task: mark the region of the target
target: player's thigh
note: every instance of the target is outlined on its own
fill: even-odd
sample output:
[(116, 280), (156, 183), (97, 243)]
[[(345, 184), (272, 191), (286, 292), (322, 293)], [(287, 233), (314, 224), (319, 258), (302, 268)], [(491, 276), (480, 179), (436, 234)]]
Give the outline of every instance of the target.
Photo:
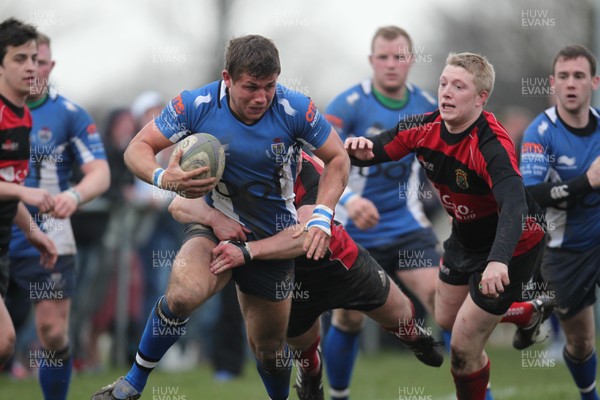
[(311, 327), (305, 332), (300, 335), (293, 337), (288, 337), (287, 341), (289, 345), (292, 349), (297, 350), (303, 351), (307, 349), (318, 339), (320, 332), (320, 320), (317, 318)]
[(0, 297), (5, 299), (8, 289), (9, 282), (10, 260), (8, 254), (0, 255)]
[(547, 248), (544, 251), (542, 266), (542, 275), (548, 284), (549, 294), (555, 298), (557, 305), (556, 313), (560, 320), (567, 320), (577, 315), (584, 309), (594, 304), (597, 298), (596, 291), (596, 286), (600, 284), (600, 246), (581, 252), (575, 252), (563, 249)]
[(12, 321), (9, 313), (4, 302), (8, 286), (9, 268), (9, 260), (8, 255), (2, 255), (0, 258), (0, 333), (0, 366), (5, 360), (3, 359), (9, 357), (12, 353), (16, 339), (16, 336)]
[(280, 349), (285, 341), (291, 306), (291, 298), (280, 301), (269, 301), (254, 295), (242, 292), (238, 288), (238, 297), (241, 309), (245, 322), (248, 340), (255, 355), (260, 358), (267, 357), (273, 358), (276, 350)]
[(14, 345), (16, 340), (16, 336), (12, 321), (8, 312), (5, 306), (3, 299), (0, 298), (0, 365), (7, 360), (6, 359), (13, 353)]
[(427, 268), (406, 269), (397, 272), (397, 276), (408, 289), (415, 294), (422, 293), (426, 295), (435, 294), (437, 279), (438, 281), (438, 268), (434, 267), (427, 267)]
[(214, 242), (204, 237), (193, 237), (186, 241), (181, 248), (174, 261), (166, 292), (167, 303), (173, 312), (180, 317), (184, 317), (188, 315), (196, 308), (224, 287), (231, 277), (231, 272), (227, 271), (217, 275), (212, 274), (209, 270), (212, 249), (216, 246)]
[(463, 285), (453, 285), (438, 279), (436, 287), (435, 302), (435, 315), (436, 323), (443, 329), (452, 330), (457, 315), (469, 292), (469, 287), (467, 284)]
[(428, 312), (433, 313), (434, 307), (434, 299), (436, 290), (436, 286), (438, 278), (438, 269), (433, 267), (425, 267), (427, 268), (422, 268), (399, 270), (397, 274), (398, 279), (405, 285), (408, 290), (416, 296), (422, 304), (426, 307)]
[(560, 323), (566, 338), (566, 345), (568, 353), (578, 359), (582, 359), (590, 354), (594, 347), (595, 343), (594, 307), (592, 306), (588, 306), (572, 317), (565, 319), (561, 319)]

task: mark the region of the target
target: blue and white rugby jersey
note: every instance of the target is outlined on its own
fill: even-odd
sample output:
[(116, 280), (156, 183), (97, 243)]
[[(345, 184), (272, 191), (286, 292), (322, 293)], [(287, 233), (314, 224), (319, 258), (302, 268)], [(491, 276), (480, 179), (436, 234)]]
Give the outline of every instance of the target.
[[(31, 108), (33, 124), (30, 136), (30, 145), (31, 149), (28, 175), (25, 181), (25, 186), (47, 189), (53, 196), (70, 188), (69, 184), (72, 174), (72, 167), (76, 164), (81, 165), (97, 159), (106, 160), (104, 148), (95, 124), (90, 116), (84, 109), (57, 93), (51, 88), (50, 93), (45, 102), (35, 108)], [(33, 218), (40, 227), (54, 242), (60, 255), (71, 255), (77, 252), (71, 224), (69, 219), (59, 219), (49, 216), (37, 214), (37, 208), (30, 207)], [(12, 238), (9, 249), (10, 257), (18, 257), (39, 256), (39, 252), (27, 241), (22, 231), (13, 224)]]
[[(379, 223), (373, 228), (366, 230), (358, 229), (341, 206), (336, 207), (336, 219), (343, 223), (352, 238), (368, 249), (394, 243), (400, 236), (431, 225), (423, 212), (422, 196), (435, 194), (422, 192), (423, 183), (419, 176), (420, 167), (413, 153), (400, 160), (367, 167), (352, 167), (348, 187), (352, 192), (370, 200), (376, 205), (380, 215)], [(372, 92), (372, 80), (368, 79), (337, 96), (328, 107), (326, 113), (327, 119), (335, 126), (343, 140), (349, 137), (366, 137), (373, 136), (386, 129), (392, 128), (402, 119), (415, 115), (435, 111), (437, 104), (436, 100), (426, 92), (411, 84), (406, 85), (409, 97), (405, 106), (400, 109), (392, 109), (383, 105)]]
[[(588, 135), (579, 135), (570, 131), (559, 118), (555, 107), (551, 107), (537, 117), (526, 130), (523, 139), (520, 170), (526, 187), (546, 182), (559, 182), (582, 176), (600, 154), (600, 116), (597, 110), (590, 108), (591, 117), (597, 119), (598, 123), (595, 131)], [(548, 231), (550, 236), (549, 247), (576, 250), (585, 250), (600, 244), (600, 190), (595, 190), (573, 201), (566, 201), (555, 207), (548, 207), (546, 213)]]
[(303, 144), (311, 151), (322, 146), (333, 128), (317, 110), (313, 102), (303, 94), (288, 89), (278, 84), (272, 104), (260, 120), (250, 125), (243, 123), (234, 116), (228, 104), (228, 94), (224, 81), (216, 81), (196, 90), (184, 91), (170, 102), (155, 120), (156, 125), (169, 140), (175, 143), (192, 133), (208, 133), (218, 138), (225, 147), (226, 163), (223, 176), (215, 189), (206, 196), (206, 202), (251, 229), (255, 239), (270, 236), (288, 226), (296, 223), (296, 211), (293, 203), (294, 197), (293, 188), (296, 171), (296, 162)]

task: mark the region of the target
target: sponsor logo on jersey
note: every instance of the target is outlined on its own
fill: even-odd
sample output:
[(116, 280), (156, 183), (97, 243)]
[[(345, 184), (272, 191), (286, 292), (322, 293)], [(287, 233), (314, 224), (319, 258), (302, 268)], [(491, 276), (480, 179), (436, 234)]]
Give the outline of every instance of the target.
[(63, 104), (64, 104), (66, 109), (71, 112), (77, 112), (78, 110), (76, 106), (72, 103), (69, 101), (64, 101)]
[(333, 125), (337, 130), (343, 129), (343, 120), (340, 118), (336, 116), (331, 114), (327, 114), (325, 117), (329, 123)]
[(433, 172), (434, 170), (434, 164), (430, 162), (426, 161), (421, 157), (423, 156), (419, 156), (418, 161), (420, 164), (425, 170)]
[(194, 105), (196, 108), (205, 103), (210, 103), (212, 99), (212, 97), (210, 93), (206, 95), (198, 95), (194, 101)]
[(547, 122), (546, 121), (542, 121), (538, 126), (538, 128), (537, 130), (540, 135), (543, 135), (548, 128), (549, 126)]
[(375, 125), (368, 128), (365, 133), (365, 137), (371, 137), (377, 135), (381, 132), (382, 132), (382, 127), (377, 125)]
[(378, 270), (378, 274), (381, 281), (382, 286), (386, 287), (385, 286), (386, 282), (387, 279), (386, 274), (383, 270)]
[(537, 143), (530, 142), (526, 142), (522, 144), (522, 153), (528, 153), (543, 154), (544, 150), (543, 146)]
[(563, 156), (558, 157), (557, 162), (559, 164), (561, 164), (571, 167), (575, 166), (576, 161), (576, 157), (569, 157), (565, 155), (561, 155)]
[(562, 186), (558, 186), (551, 188), (550, 194), (553, 200), (565, 198), (569, 196), (568, 187), (567, 185), (560, 185)]
[(440, 271), (441, 273), (448, 276), (450, 275), (450, 271), (448, 267), (447, 267), (443, 264), (443, 260), (440, 260), (440, 267), (439, 265)]
[(353, 92), (346, 97), (346, 100), (349, 105), (353, 105), (355, 102), (359, 100), (360, 96), (357, 92)]
[(457, 204), (453, 202), (451, 196), (445, 194), (441, 196), (442, 204), (445, 208), (451, 212), (455, 219), (461, 222), (472, 220), (476, 219), (476, 214), (465, 205)]
[(178, 95), (178, 96), (174, 98), (172, 102), (173, 104), (174, 109), (177, 115), (182, 115), (185, 109), (185, 107), (183, 103), (181, 94)]
[(88, 125), (86, 129), (88, 134), (88, 135), (92, 135), (96, 134), (98, 130), (97, 129), (96, 125), (92, 123), (93, 124)]
[(13, 141), (9, 139), (2, 143), (2, 150), (7, 151), (18, 151), (19, 149), (19, 143), (17, 142), (13, 142)]
[(317, 110), (315, 105), (313, 101), (311, 100), (309, 104), (308, 109), (305, 115), (306, 121), (310, 123), (312, 126), (312, 124), (315, 120), (316, 114), (317, 114)]
[(15, 180), (15, 170), (13, 166), (8, 166), (10, 167), (0, 168), (0, 179), (7, 182), (14, 182)]
[(283, 108), (285, 113), (291, 116), (295, 116), (297, 113), (297, 112), (291, 105), (287, 99), (281, 99), (277, 101)]
[(456, 175), (456, 182), (459, 188), (465, 190), (469, 188), (469, 186), (467, 178), (467, 174), (464, 170), (460, 169), (456, 169), (455, 171)]

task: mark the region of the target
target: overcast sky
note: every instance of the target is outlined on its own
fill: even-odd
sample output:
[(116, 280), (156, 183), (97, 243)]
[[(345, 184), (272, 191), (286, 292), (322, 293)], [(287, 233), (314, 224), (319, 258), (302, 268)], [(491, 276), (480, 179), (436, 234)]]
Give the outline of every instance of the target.
[[(224, 28), (225, 39), (248, 33), (258, 33), (272, 38), (279, 47), (283, 69), (280, 81), (313, 97), (321, 109), (337, 93), (369, 75), (370, 69), (367, 60), (372, 35), (378, 26), (394, 24), (405, 28), (411, 33), (424, 61), (412, 70), (411, 80), (433, 91), (444, 62), (442, 57), (433, 57), (443, 36), (453, 33), (441, 30), (442, 16), (450, 13), (461, 15), (470, 7), (499, 7), (506, 12), (506, 6), (499, 6), (495, 0), (422, 0), (236, 0), (229, 11), (227, 26), (217, 18), (216, 0), (88, 0), (79, 2), (66, 0), (4, 0), (0, 6), (0, 16), (14, 16), (35, 24), (53, 39), (53, 54), (57, 64), (51, 79), (60, 92), (87, 108), (102, 108), (128, 105), (137, 93), (145, 89), (158, 89), (168, 100), (183, 89), (196, 87), (218, 78), (217, 72), (222, 67), (224, 42), (219, 39), (219, 28)], [(519, 24), (523, 7), (519, 0), (507, 0), (514, 7), (511, 17)], [(536, 7), (542, 12), (548, 8)]]

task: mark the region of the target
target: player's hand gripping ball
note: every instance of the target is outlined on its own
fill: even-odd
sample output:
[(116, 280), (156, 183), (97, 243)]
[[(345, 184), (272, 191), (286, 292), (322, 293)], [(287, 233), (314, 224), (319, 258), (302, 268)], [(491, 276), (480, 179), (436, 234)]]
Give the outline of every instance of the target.
[(205, 179), (210, 177), (214, 177), (219, 181), (223, 175), (226, 157), (225, 156), (224, 147), (217, 138), (207, 133), (196, 133), (186, 137), (186, 138), (178, 143), (173, 153), (176, 154), (182, 149), (183, 153), (180, 162), (181, 167), (185, 172), (201, 167), (207, 166), (211, 169), (204, 173), (198, 175), (193, 179)]

